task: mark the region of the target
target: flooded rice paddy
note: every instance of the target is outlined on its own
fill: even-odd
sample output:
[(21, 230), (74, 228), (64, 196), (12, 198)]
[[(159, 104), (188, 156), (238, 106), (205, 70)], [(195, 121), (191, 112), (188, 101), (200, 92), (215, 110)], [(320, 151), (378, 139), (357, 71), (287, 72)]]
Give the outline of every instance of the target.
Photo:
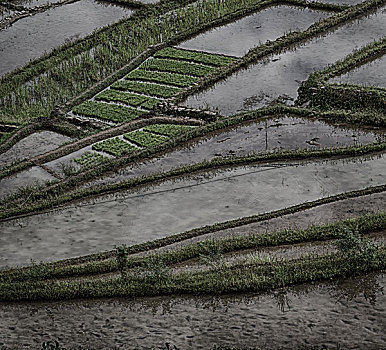
[(177, 47), (182, 48), (235, 56), (243, 56), (251, 49), (269, 40), (274, 40), (288, 32), (304, 30), (312, 24), (317, 21), (328, 16), (327, 12), (299, 8), (281, 5), (268, 8), (257, 13), (226, 25), (211, 30), (182, 43)]
[(386, 88), (386, 55), (383, 56), (362, 66), (358, 67), (353, 70), (342, 75), (329, 80), (330, 83), (344, 83), (361, 85), (374, 86)]
[(50, 174), (45, 170), (38, 166), (34, 166), (34, 167), (11, 176), (6, 178), (0, 179), (0, 199), (16, 192), (18, 187), (35, 186), (38, 184), (42, 184), (46, 181), (56, 180), (56, 178)]
[(309, 41), (300, 46), (286, 52), (269, 57), (245, 70), (239, 72), (201, 93), (189, 97), (183, 104), (187, 106), (198, 108), (208, 108), (213, 109), (224, 115), (230, 115), (242, 110), (246, 110), (268, 105), (274, 100), (281, 96), (290, 103), (297, 98), (297, 91), (302, 81), (306, 80), (313, 71), (321, 69), (348, 55), (354, 50), (383, 37), (386, 31), (386, 8), (384, 7), (373, 14), (351, 22), (325, 35)]
[(293, 163), (285, 162), (274, 164), (249, 166), (215, 171), (185, 177), (176, 181), (167, 181), (160, 184), (135, 191), (121, 193), (96, 199), (91, 202), (83, 201), (62, 210), (46, 214), (40, 214), (24, 219), (0, 223), (0, 267), (29, 264), (30, 259), (47, 261), (93, 253), (112, 248), (117, 244), (135, 244), (163, 237), (197, 227), (279, 209), (348, 191), (384, 184), (384, 176), (386, 169), (386, 156), (380, 156), (372, 159), (364, 157), (351, 159)]
[[(309, 149), (315, 149), (373, 143), (384, 139), (382, 130), (360, 129), (354, 128), (347, 125), (331, 124), (322, 121), (291, 116), (279, 118), (273, 118), (262, 121), (255, 121), (204, 137), (197, 141), (193, 142), (174, 151), (167, 153), (161, 157), (119, 170), (113, 175), (106, 176), (101, 179), (95, 181), (95, 183), (112, 183), (126, 180), (131, 177), (138, 177), (166, 171), (191, 164), (197, 163), (217, 157), (245, 156), (252, 153), (263, 153), (284, 150)], [(59, 166), (60, 162), (67, 161), (71, 158), (75, 158), (75, 154), (45, 164), (56, 172), (60, 170)]]
[(23, 349), (40, 347), (43, 341), (58, 340), (61, 345), (72, 348), (92, 345), (97, 348), (112, 348), (125, 349), (163, 347), (168, 343), (181, 349), (209, 349), (216, 345), (284, 349), (317, 346), (329, 349), (336, 349), (337, 344), (344, 349), (383, 349), (386, 345), (386, 336), (384, 330), (386, 326), (386, 295), (384, 291), (386, 284), (386, 274), (379, 273), (348, 279), (344, 279), (310, 285), (297, 286), (267, 294), (247, 294), (209, 297), (203, 296), (182, 296), (129, 299), (109, 299), (36, 303), (0, 304), (0, 346), (7, 350), (15, 346)]
[(32, 16), (21, 19), (15, 23), (10, 27), (0, 31), (0, 76), (26, 64), (31, 60), (37, 58), (43, 54), (65, 43), (85, 36), (97, 29), (120, 20), (131, 15), (133, 11), (124, 7), (93, 1), (95, 0), (83, 0), (71, 4), (60, 6)]
[(39, 155), (55, 149), (63, 144), (72, 140), (71, 138), (54, 132), (48, 131), (41, 131), (28, 136), (20, 141), (4, 153), (0, 154), (0, 169), (5, 166), (13, 162)]

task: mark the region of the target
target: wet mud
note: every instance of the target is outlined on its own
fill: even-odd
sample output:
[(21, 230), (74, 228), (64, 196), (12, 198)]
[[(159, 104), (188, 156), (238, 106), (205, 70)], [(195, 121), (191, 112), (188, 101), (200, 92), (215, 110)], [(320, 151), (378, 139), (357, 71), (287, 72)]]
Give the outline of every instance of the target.
[(43, 341), (58, 340), (62, 346), (71, 347), (87, 346), (91, 344), (96, 348), (112, 348), (125, 349), (163, 347), (168, 343), (181, 349), (209, 349), (215, 346), (272, 348), (273, 349), (291, 349), (316, 346), (331, 349), (341, 348), (370, 349), (381, 349), (386, 347), (386, 337), (384, 331), (386, 324), (386, 296), (383, 291), (386, 285), (386, 274), (379, 273), (353, 278), (293, 287), (267, 294), (246, 294), (210, 297), (181, 296), (129, 299), (110, 299), (36, 303), (0, 304), (0, 329), (2, 336), (0, 344), (5, 350), (16, 346), (23, 349), (40, 347)]
[(30, 260), (41, 261), (55, 260), (89, 254), (111, 249), (123, 243), (130, 245), (152, 240), (206, 225), (279, 209), (348, 191), (384, 184), (384, 174), (386, 170), (386, 157), (382, 156), (373, 159), (362, 157), (354, 159), (291, 163), (286, 162), (218, 170), (161, 183), (152, 187), (145, 187), (136, 191), (127, 191), (89, 201), (79, 202), (63, 210), (33, 216), (23, 219), (0, 223), (0, 267), (29, 264)]

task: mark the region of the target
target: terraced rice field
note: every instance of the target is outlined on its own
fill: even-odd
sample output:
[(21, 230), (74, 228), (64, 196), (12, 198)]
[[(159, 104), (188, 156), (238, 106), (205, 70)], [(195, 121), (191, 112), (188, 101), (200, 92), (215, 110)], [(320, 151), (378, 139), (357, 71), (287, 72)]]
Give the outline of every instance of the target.
[(386, 50), (386, 0), (345, 1), (207, 0), (122, 0), (118, 2), (24, 0), (0, 3), (0, 335), (0, 349), (219, 349), (386, 349), (385, 327), (386, 209), (385, 157), (386, 100), (384, 59)]

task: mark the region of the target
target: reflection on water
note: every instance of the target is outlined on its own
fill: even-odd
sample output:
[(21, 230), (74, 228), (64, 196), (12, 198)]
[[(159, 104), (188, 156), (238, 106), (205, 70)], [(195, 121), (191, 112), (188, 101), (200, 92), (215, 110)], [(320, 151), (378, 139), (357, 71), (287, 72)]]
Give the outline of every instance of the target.
[[(77, 301), (0, 304), (0, 330), (3, 336), (0, 340), (0, 345), (15, 346), (26, 348), (40, 345), (44, 341), (59, 339), (61, 345), (74, 348), (91, 344), (96, 348), (107, 348), (128, 349), (128, 343), (133, 348), (165, 348), (165, 342), (180, 349), (211, 349), (216, 345), (228, 346), (290, 349), (315, 346), (335, 349), (338, 344), (343, 348), (351, 348), (354, 344), (356, 349), (382, 349), (386, 343), (385, 329), (386, 297), (382, 292), (386, 282), (386, 274), (378, 273), (357, 278), (297, 286), (265, 294), (251, 294), (220, 296), (200, 296), (192, 297), (182, 296), (128, 299), (81, 300)], [(356, 288), (363, 283), (371, 290), (370, 294), (362, 288)]]

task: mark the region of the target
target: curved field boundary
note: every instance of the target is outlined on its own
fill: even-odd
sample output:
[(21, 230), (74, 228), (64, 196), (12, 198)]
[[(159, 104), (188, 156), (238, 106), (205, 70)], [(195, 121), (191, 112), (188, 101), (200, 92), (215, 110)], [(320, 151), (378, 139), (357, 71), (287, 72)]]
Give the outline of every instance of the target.
[(386, 38), (370, 44), (321, 71), (312, 73), (299, 89), (299, 93), (298, 104), (310, 102), (312, 107), (324, 109), (334, 108), (332, 109), (359, 110), (369, 109), (374, 115), (378, 114), (383, 123), (386, 123), (386, 89), (356, 85), (346, 84), (332, 84), (327, 81), (333, 77), (338, 76), (379, 57), (386, 54)]
[[(386, 143), (376, 143), (371, 145), (361, 146), (353, 146), (333, 149), (311, 150), (251, 155), (243, 157), (225, 158), (216, 158), (210, 161), (205, 161), (191, 165), (171, 170), (167, 172), (154, 174), (149, 176), (139, 178), (135, 178), (112, 184), (97, 185), (85, 188), (77, 189), (78, 185), (84, 181), (85, 174), (78, 175), (46, 188), (31, 188), (29, 192), (28, 196), (24, 193), (22, 197), (12, 195), (4, 199), (0, 214), (0, 221), (6, 220), (31, 214), (54, 208), (73, 201), (111, 193), (117, 191), (131, 189), (141, 186), (155, 183), (197, 173), (203, 171), (225, 167), (272, 162), (287, 160), (293, 160), (318, 159), (338, 157), (351, 157), (369, 154), (382, 154), (386, 149)], [(91, 175), (98, 176), (100, 170), (92, 169), (85, 173)], [(142, 152), (146, 152), (145, 148)]]
[(7, 282), (0, 283), (0, 301), (66, 300), (68, 299), (87, 298), (116, 297), (128, 296), (132, 297), (185, 294), (213, 294), (217, 295), (233, 293), (265, 291), (301, 283), (330, 279), (340, 277), (356, 276), (371, 271), (378, 271), (386, 268), (386, 247), (380, 247), (373, 252), (371, 260), (366, 260), (365, 256), (358, 253), (354, 254), (347, 254), (335, 253), (314, 257), (310, 256), (293, 260), (286, 260), (269, 263), (249, 262), (202, 271), (182, 272), (175, 275), (169, 275), (156, 278), (143, 278), (137, 274), (122, 277), (78, 280)]
[[(132, 256), (134, 246), (124, 248), (127, 259), (125, 268), (129, 269), (146, 265), (155, 259), (160, 260), (167, 265), (174, 265), (200, 256), (212, 251), (221, 251), (223, 254), (248, 249), (255, 249), (265, 247), (329, 240), (341, 238), (348, 229), (361, 235), (382, 231), (386, 229), (386, 213), (376, 213), (339, 221), (328, 224), (313, 226), (303, 230), (288, 229), (257, 234), (251, 234), (220, 239), (209, 239), (161, 252), (156, 251), (148, 255), (142, 256)], [(62, 260), (50, 263), (43, 263), (31, 267), (14, 268), (0, 272), (0, 282), (12, 282), (34, 280), (43, 280), (59, 278), (86, 276), (117, 272), (119, 267), (115, 258), (117, 251), (113, 251), (70, 259)], [(160, 247), (153, 247), (147, 251), (156, 250)]]

